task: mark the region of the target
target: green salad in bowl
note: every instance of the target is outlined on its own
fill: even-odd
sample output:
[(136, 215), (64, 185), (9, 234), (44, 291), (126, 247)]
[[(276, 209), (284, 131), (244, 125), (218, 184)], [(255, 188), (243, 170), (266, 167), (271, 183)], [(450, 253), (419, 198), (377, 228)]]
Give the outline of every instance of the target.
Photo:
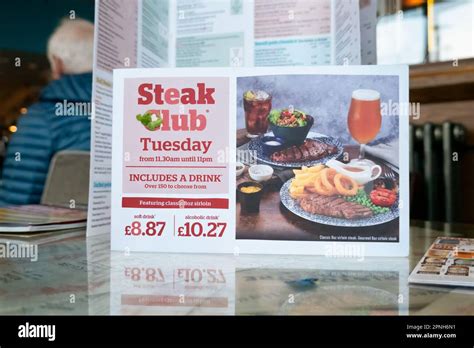
[(307, 115), (303, 112), (299, 110), (294, 110), (292, 111), (288, 109), (282, 109), (284, 110), (277, 109), (273, 109), (270, 113), (268, 117), (270, 123), (278, 126), (285, 127), (303, 127), (307, 125), (308, 119)]
[(291, 109), (273, 109), (268, 116), (269, 126), (274, 135), (284, 140), (288, 145), (295, 144), (299, 144), (303, 143), (314, 123), (314, 119), (312, 116), (308, 115), (302, 111), (294, 109), (290, 110)]

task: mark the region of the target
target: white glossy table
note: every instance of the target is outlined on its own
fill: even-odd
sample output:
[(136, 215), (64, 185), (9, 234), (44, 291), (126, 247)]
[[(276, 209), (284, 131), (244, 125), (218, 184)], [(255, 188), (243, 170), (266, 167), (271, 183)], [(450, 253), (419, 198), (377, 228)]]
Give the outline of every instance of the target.
[(39, 261), (0, 259), (0, 314), (158, 314), (312, 314), (423, 315), (474, 314), (474, 289), (408, 285), (407, 280), (409, 273), (435, 238), (442, 235), (474, 237), (474, 225), (446, 225), (430, 226), (419, 223), (411, 228), (411, 250), (409, 258), (368, 258), (364, 260), (323, 257), (232, 255), (163, 254), (110, 252), (107, 237), (84, 238), (80, 237), (39, 246)]

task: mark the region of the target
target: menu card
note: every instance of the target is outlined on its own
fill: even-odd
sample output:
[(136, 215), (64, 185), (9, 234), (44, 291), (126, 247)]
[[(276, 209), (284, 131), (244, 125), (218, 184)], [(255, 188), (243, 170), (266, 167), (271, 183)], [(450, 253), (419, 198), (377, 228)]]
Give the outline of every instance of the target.
[(375, 45), (376, 0), (282, 0), (277, 2), (269, 0), (180, 0), (176, 1), (132, 0), (97, 0), (95, 9), (94, 74), (92, 102), (91, 165), (87, 235), (108, 233), (110, 228), (111, 182), (111, 141), (112, 125), (115, 121), (112, 112), (113, 69), (122, 68), (287, 66), (376, 64)]
[(344, 66), (346, 67), (205, 69), (126, 69), (114, 71), (112, 186), (112, 219), (111, 246), (116, 250), (183, 252), (309, 254), (343, 256), (408, 255), (408, 144), (403, 140), (408, 139), (408, 67)]
[(409, 277), (409, 283), (415, 283), (445, 285), (474, 287), (474, 239), (447, 237), (438, 237), (434, 243), (430, 247), (414, 269)]

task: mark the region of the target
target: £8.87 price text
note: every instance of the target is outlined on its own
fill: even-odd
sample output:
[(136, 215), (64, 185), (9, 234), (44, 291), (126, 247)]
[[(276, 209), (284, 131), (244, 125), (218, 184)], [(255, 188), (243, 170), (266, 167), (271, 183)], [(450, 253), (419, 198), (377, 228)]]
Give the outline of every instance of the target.
[(165, 228), (166, 224), (165, 222), (155, 221), (148, 221), (144, 226), (138, 221), (133, 221), (131, 224), (125, 227), (125, 236), (161, 236)]

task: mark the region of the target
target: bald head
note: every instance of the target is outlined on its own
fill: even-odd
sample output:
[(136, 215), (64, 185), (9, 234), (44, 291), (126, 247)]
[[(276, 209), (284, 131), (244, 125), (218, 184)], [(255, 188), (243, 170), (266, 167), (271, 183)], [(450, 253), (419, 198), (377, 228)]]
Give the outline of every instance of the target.
[(66, 74), (78, 74), (92, 71), (93, 53), (94, 25), (90, 22), (82, 19), (64, 19), (55, 30), (49, 39), (48, 43), (47, 52), (51, 67), (53, 78), (57, 79)]

